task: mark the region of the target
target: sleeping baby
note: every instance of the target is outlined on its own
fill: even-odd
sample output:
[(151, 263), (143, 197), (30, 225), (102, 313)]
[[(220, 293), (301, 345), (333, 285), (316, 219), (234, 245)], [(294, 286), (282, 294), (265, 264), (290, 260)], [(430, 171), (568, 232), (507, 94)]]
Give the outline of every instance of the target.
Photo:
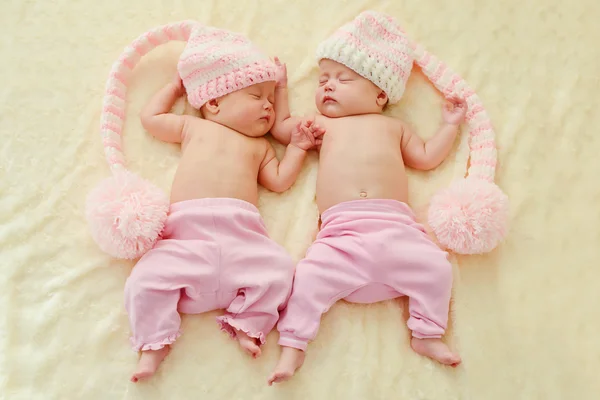
[[(219, 325), (239, 342), (240, 346), (254, 357), (261, 355), (260, 347), (278, 320), (280, 311), (290, 296), (294, 267), (293, 260), (283, 248), (270, 238), (257, 208), (258, 183), (273, 191), (284, 192), (294, 183), (309, 149), (315, 145), (322, 132), (313, 124), (298, 125), (293, 129), (283, 158), (279, 162), (272, 146), (264, 137), (274, 124), (274, 95), (277, 67), (242, 35), (197, 24), (193, 29), (178, 64), (178, 73), (174, 80), (156, 93), (141, 111), (141, 120), (144, 128), (157, 139), (172, 143), (181, 143), (182, 155), (172, 186), (169, 211), (161, 238), (136, 264), (126, 282), (125, 303), (132, 331), (131, 344), (141, 355), (137, 368), (130, 379), (134, 382), (153, 375), (180, 334), (180, 313), (196, 314), (223, 308), (227, 312), (218, 318)], [(169, 113), (177, 99), (187, 93), (190, 104), (201, 112), (202, 118)], [(172, 30), (145, 37), (151, 44), (174, 34)]]
[[(322, 225), (316, 239), (297, 266), (291, 296), (278, 324), (282, 353), (268, 384), (289, 379), (303, 363), (308, 343), (316, 337), (322, 315), (340, 299), (357, 303), (372, 303), (408, 295), (410, 317), (407, 324), (412, 333), (411, 345), (415, 352), (447, 365), (456, 366), (462, 359), (442, 341), (447, 325), (452, 284), (452, 268), (446, 253), (431, 240), (407, 204), (408, 192), (405, 166), (423, 170), (433, 169), (441, 163), (449, 153), (466, 112), (466, 102), (458, 98), (450, 98), (442, 108), (443, 123), (431, 139), (424, 141), (400, 120), (382, 115), (385, 105), (399, 102), (412, 67), (411, 48), (397, 23), (391, 18), (375, 12), (364, 12), (319, 45), (317, 52), (319, 63), (319, 82), (315, 98), (318, 111), (314, 121), (326, 130), (321, 147), (317, 186), (317, 203), (321, 216)], [(276, 90), (275, 102), (276, 118), (272, 133), (282, 142), (289, 142), (299, 119), (290, 117), (285, 79), (281, 79)]]

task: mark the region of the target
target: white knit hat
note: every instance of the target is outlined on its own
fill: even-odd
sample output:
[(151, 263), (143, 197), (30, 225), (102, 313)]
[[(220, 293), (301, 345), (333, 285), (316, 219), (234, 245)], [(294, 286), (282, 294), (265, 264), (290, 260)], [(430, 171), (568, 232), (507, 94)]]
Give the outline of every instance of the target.
[(494, 132), (491, 121), (480, 99), (461, 77), (421, 46), (412, 42), (394, 18), (374, 11), (365, 11), (337, 30), (334, 34), (319, 45), (316, 53), (318, 60), (329, 59), (341, 63), (375, 84), (387, 94), (391, 104), (398, 102), (403, 95), (413, 64), (419, 65), (426, 76), (445, 97), (459, 97), (465, 99), (468, 109), (465, 119), (469, 136), (469, 158), (459, 170), (463, 178), (466, 170), (467, 178), (457, 180), (448, 188), (439, 192), (431, 199), (428, 216), (429, 223), (441, 245), (455, 252), (465, 254), (485, 253), (495, 248), (506, 235), (508, 218), (508, 197), (494, 184), (497, 156)]
[(367, 11), (362, 13), (352, 21), (344, 25), (318, 46), (316, 53), (318, 60), (325, 59), (330, 59), (346, 66), (373, 83), (387, 94), (390, 104), (396, 104), (403, 95), (408, 78), (411, 72), (414, 59), (410, 42), (400, 27), (391, 17), (371, 11)]

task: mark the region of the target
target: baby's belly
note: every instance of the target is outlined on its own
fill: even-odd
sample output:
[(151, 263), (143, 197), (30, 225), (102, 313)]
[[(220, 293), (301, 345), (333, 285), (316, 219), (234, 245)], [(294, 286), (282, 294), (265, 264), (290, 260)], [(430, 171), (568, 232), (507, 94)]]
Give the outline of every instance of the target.
[(256, 205), (258, 198), (258, 190), (256, 177), (248, 171), (239, 171), (228, 169), (220, 170), (213, 168), (202, 168), (198, 165), (192, 166), (180, 165), (177, 171), (172, 185), (170, 202), (174, 203), (182, 201), (203, 198), (235, 198), (243, 200)]
[(393, 199), (404, 202), (408, 201), (407, 177), (403, 166), (395, 170), (389, 171), (383, 170), (378, 172), (374, 171), (366, 172), (357, 170), (352, 168), (344, 170), (336, 168), (328, 170), (320, 166), (317, 183), (317, 205), (321, 213), (333, 206), (340, 203), (348, 201), (364, 199)]

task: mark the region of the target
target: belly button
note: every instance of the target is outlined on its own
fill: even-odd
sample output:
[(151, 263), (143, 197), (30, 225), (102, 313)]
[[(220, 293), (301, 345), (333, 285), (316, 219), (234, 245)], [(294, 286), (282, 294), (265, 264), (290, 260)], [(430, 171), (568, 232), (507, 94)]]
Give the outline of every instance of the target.
[(362, 198), (366, 198), (367, 197), (367, 193), (365, 191), (361, 191), (360, 193), (360, 197)]

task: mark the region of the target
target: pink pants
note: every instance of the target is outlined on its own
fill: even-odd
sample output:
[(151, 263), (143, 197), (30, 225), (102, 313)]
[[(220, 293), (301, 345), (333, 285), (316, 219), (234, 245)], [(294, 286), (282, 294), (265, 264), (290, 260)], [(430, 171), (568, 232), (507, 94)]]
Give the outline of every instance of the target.
[(316, 240), (308, 250), (305, 258), (298, 263), (291, 296), (278, 324), (280, 335), (279, 345), (305, 350), (309, 341), (316, 337), (322, 315), (336, 302), (341, 299), (357, 303), (372, 303), (407, 295), (409, 299), (410, 316), (408, 326), (415, 338), (439, 338), (444, 334), (447, 323), (452, 283), (452, 269), (446, 253), (430, 240), (421, 225), (417, 223), (411, 209), (404, 203), (393, 200), (356, 200), (335, 205), (322, 214), (322, 226)]
[(194, 314), (224, 308), (228, 311), (217, 319), (223, 329), (235, 336), (235, 329), (241, 330), (258, 339), (262, 345), (266, 336), (273, 328), (291, 292), (294, 269), (294, 262), (285, 250), (269, 237), (259, 212), (254, 205), (238, 199), (212, 199), (208, 198), (179, 202), (171, 205), (162, 240), (138, 261), (125, 285), (125, 306), (129, 316), (132, 333), (131, 341), (135, 350), (156, 350), (174, 342), (180, 333), (180, 316), (178, 312)]

